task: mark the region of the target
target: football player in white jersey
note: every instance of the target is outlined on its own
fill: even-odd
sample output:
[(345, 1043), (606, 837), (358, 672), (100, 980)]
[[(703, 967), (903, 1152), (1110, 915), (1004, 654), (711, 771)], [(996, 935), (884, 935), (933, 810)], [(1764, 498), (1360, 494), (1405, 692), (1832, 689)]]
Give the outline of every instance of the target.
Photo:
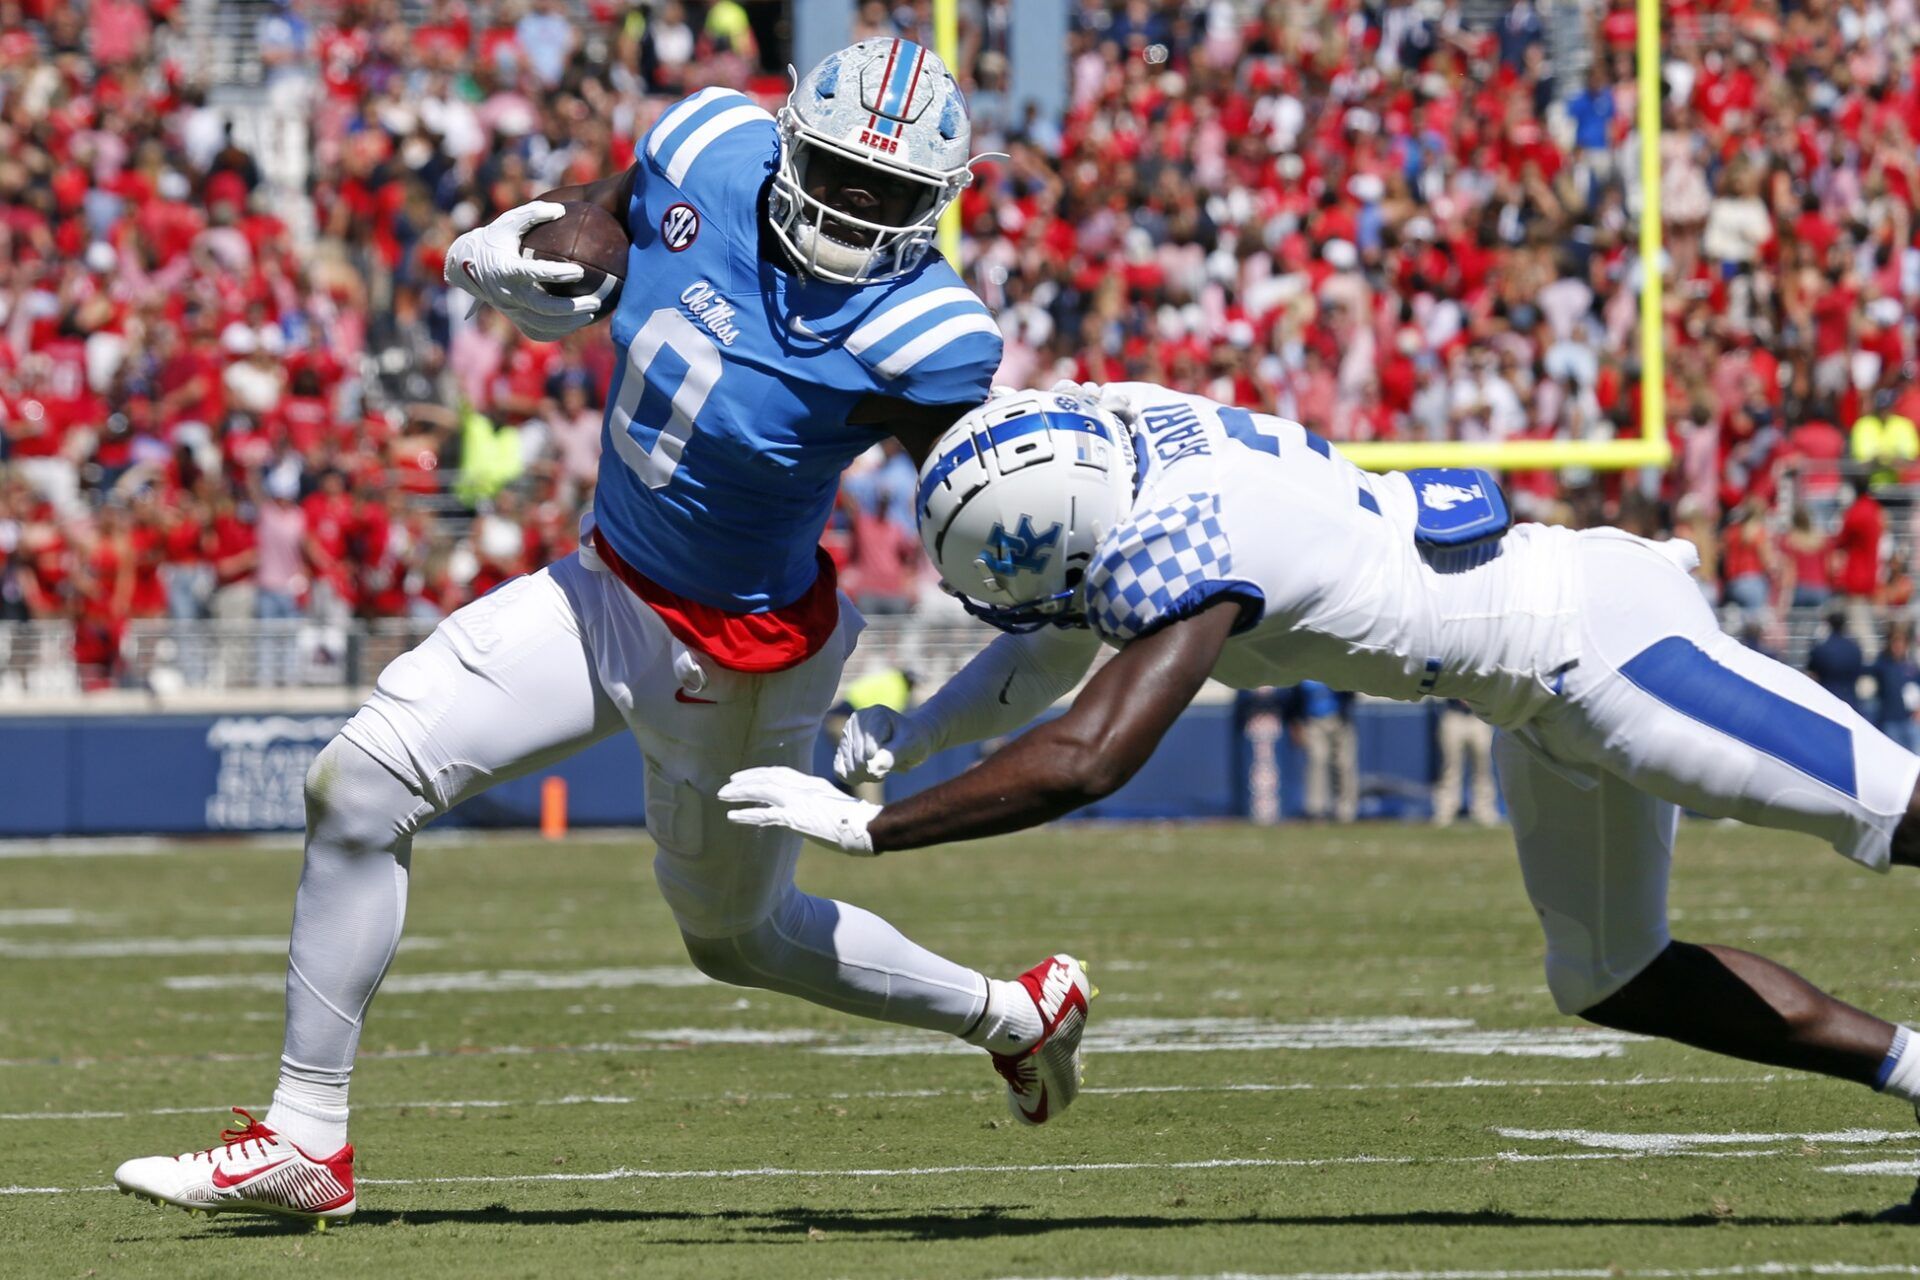
[(1312, 679), (1375, 696), (1457, 698), (1503, 731), (1496, 751), (1527, 890), (1545, 930), (1547, 982), (1558, 1008), (1602, 1025), (1672, 1039), (1760, 1063), (1829, 1074), (1920, 1102), (1920, 1036), (1834, 999), (1783, 967), (1745, 951), (1672, 939), (1665, 905), (1670, 856), (1680, 809), (1814, 834), (1866, 868), (1920, 864), (1920, 762), (1811, 680), (1725, 636), (1688, 574), (1698, 561), (1691, 543), (1648, 541), (1617, 530), (1511, 526), (1493, 477), (1473, 470), (1368, 475), (1300, 425), (1140, 383), (999, 396), (954, 426), (923, 469), (919, 497), (922, 540), (948, 586), (976, 613), (1008, 630), (913, 715), (863, 711), (846, 729), (835, 766), (846, 779), (868, 780), (953, 745), (1012, 732), (1077, 684), (1102, 642), (1119, 650), (1059, 717), (1038, 725), (960, 776), (885, 808), (845, 796), (824, 780), (773, 767), (740, 772), (722, 793), (738, 823), (782, 825), (850, 854), (873, 854), (1029, 828), (1108, 795), (1131, 777), (1208, 678), (1242, 689)]
[(803, 893), (793, 884), (799, 839), (727, 824), (714, 792), (741, 765), (807, 761), (862, 623), (818, 546), (845, 465), (891, 433), (919, 458), (947, 426), (986, 396), (1002, 343), (988, 311), (931, 247), (937, 219), (970, 179), (970, 129), (959, 89), (938, 57), (910, 41), (874, 39), (833, 54), (803, 77), (778, 118), (734, 90), (705, 88), (663, 112), (622, 174), (511, 210), (449, 246), (448, 281), (505, 312), (530, 338), (553, 339), (593, 321), (601, 300), (552, 296), (542, 285), (581, 279), (581, 267), (522, 256), (526, 228), (565, 213), (558, 201), (594, 201), (621, 220), (631, 245), (610, 335), (623, 355), (608, 391), (599, 479), (579, 552), (464, 607), (382, 673), (373, 696), (319, 756), (307, 780), (307, 846), (288, 961), (286, 1035), (271, 1109), (203, 1151), (128, 1160), (114, 1174), (122, 1190), (189, 1209), (340, 1219), (354, 1213), (353, 1150), (347, 1143), (348, 1085), (362, 1024), (402, 933), (413, 833), (462, 800), (624, 730), (640, 745), (655, 875), (696, 966), (718, 980), (792, 994), (843, 1011), (954, 1034), (991, 1052), (1018, 1120), (1041, 1124), (1073, 1101), (1089, 987), (1077, 961), (1057, 954), (1013, 980), (996, 980), (919, 947), (871, 912)]

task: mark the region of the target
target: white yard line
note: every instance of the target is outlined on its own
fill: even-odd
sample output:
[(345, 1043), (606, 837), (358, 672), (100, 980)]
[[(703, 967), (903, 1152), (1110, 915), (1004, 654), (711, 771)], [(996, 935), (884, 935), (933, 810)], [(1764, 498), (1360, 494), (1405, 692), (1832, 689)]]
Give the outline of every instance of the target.
[[(1768, 1262), (1721, 1268), (1679, 1269), (1648, 1269), (1612, 1267), (1600, 1269), (1380, 1271), (1369, 1272), (1215, 1273), (1204, 1275), (1147, 1276), (1128, 1273), (1104, 1273), (1101, 1277), (1084, 1280), (1622, 1280), (1714, 1280), (1737, 1277), (1835, 1276), (1854, 1277), (1920, 1275), (1920, 1266), (1905, 1264), (1798, 1263)], [(1022, 1277), (1002, 1280), (1082, 1280), (1068, 1277)]]
[[(1409, 1082), (1266, 1082), (1082, 1087), (1081, 1094), (1112, 1096), (1179, 1094), (1345, 1092), (1395, 1092), (1433, 1090), (1535, 1088), (1597, 1089), (1679, 1085), (1720, 1086), (1818, 1082), (1822, 1077), (1797, 1074), (1767, 1075), (1744, 1077), (1636, 1077), (1625, 1079), (1534, 1079), (1502, 1080), (1473, 1077)], [(356, 1110), (438, 1110), (586, 1105), (624, 1106), (684, 1101), (681, 1097), (638, 1098), (616, 1095), (568, 1095), (556, 1098), (432, 1100), (356, 1104)], [(976, 1087), (841, 1091), (823, 1093), (743, 1091), (722, 1093), (720, 1099), (729, 1102), (885, 1100), (965, 1097), (996, 1092), (999, 1082), (985, 1079)], [(0, 1113), (0, 1122), (107, 1120), (180, 1115), (222, 1116), (226, 1110), (219, 1105), (111, 1111), (107, 1110)], [(267, 1104), (241, 1104), (257, 1114)], [(1502, 1136), (1519, 1136), (1520, 1131), (1499, 1130)]]
[[(1598, 1028), (1567, 1025), (1514, 1029), (1485, 1029), (1470, 1019), (1381, 1016), (1320, 1019), (1296, 1022), (1246, 1017), (1155, 1018), (1125, 1017), (1093, 1021), (1083, 1044), (1089, 1054), (1315, 1050), (1394, 1049), (1466, 1056), (1590, 1059), (1622, 1056), (1625, 1045), (1642, 1042), (1647, 1038)], [(840, 1041), (823, 1047), (820, 1052), (850, 1056), (889, 1056), (948, 1051), (967, 1052), (967, 1045), (927, 1033), (889, 1030)]]
[[(286, 956), (289, 944), (287, 935), (223, 937), (127, 937), (23, 943), (0, 938), (0, 959), (102, 959), (253, 955)], [(442, 940), (424, 937), (403, 939), (400, 950), (430, 950), (445, 945)], [(278, 991), (284, 986), (284, 977), (276, 977), (272, 989)]]
[[(1465, 1165), (1635, 1161), (1653, 1159), (1748, 1159), (1799, 1154), (1798, 1147), (1729, 1151), (1601, 1152), (1531, 1155), (1509, 1151), (1470, 1156), (1430, 1157), (1361, 1155), (1313, 1158), (1218, 1158), (1205, 1160), (927, 1166), (903, 1168), (815, 1169), (772, 1167), (690, 1170), (666, 1170), (619, 1168), (593, 1173), (574, 1172), (361, 1179), (366, 1186), (480, 1185), (543, 1183), (590, 1183), (632, 1181), (718, 1181), (774, 1179), (901, 1179), (976, 1174), (1006, 1175), (1135, 1172), (1187, 1172), (1238, 1169), (1328, 1168), (1356, 1166)], [(0, 1195), (88, 1193), (115, 1189), (104, 1186), (77, 1187), (0, 1187)]]
[(0, 927), (47, 926), (68, 926), (80, 923), (85, 919), (93, 919), (74, 908), (36, 908), (0, 910)]
[(1914, 1130), (1849, 1129), (1833, 1131), (1766, 1133), (1721, 1132), (1717, 1133), (1620, 1133), (1576, 1129), (1536, 1130), (1495, 1127), (1494, 1132), (1503, 1137), (1525, 1141), (1564, 1142), (1599, 1150), (1667, 1154), (1696, 1150), (1703, 1147), (1749, 1146), (1795, 1142), (1812, 1145), (1853, 1146), (1912, 1140), (1918, 1136)]
[[(42, 858), (56, 859), (133, 856), (285, 853), (301, 849), (304, 837), (298, 832), (235, 832), (225, 837), (85, 836), (34, 838), (0, 838), (0, 861)], [(535, 844), (536, 833), (519, 830), (495, 831), (454, 827), (443, 830), (433, 828), (415, 837), (415, 848), (457, 845)], [(649, 842), (644, 828), (596, 827), (575, 829), (563, 843), (549, 848), (558, 853), (575, 846), (632, 845)]]
[[(381, 985), (382, 996), (450, 993), (483, 994), (569, 990), (606, 990), (636, 987), (681, 988), (719, 985), (689, 965), (598, 968), (568, 971), (516, 970), (484, 970), (390, 975)], [(277, 993), (285, 987), (285, 977), (278, 974), (206, 974), (173, 976), (162, 979), (162, 986), (175, 991), (242, 990)]]
[(1821, 1172), (1846, 1175), (1920, 1177), (1920, 1160), (1886, 1160), (1858, 1163), (1853, 1163), (1822, 1167)]

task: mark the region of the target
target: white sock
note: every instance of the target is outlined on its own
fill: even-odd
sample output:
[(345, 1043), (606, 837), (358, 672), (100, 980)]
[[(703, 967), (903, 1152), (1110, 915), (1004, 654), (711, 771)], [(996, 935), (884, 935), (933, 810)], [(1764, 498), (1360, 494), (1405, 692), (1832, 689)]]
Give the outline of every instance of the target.
[(968, 1043), (1001, 1054), (1019, 1054), (1031, 1048), (1040, 1038), (1043, 1028), (1038, 1008), (1028, 990), (1021, 983), (988, 978), (987, 1006), (975, 1027), (962, 1037)]
[(323, 1159), (339, 1151), (347, 1143), (348, 1111), (348, 1082), (324, 1078), (331, 1073), (316, 1072), (283, 1059), (280, 1077), (264, 1122), (267, 1127), (290, 1140), (310, 1156)]
[(1877, 1090), (1920, 1106), (1920, 1037), (1903, 1025), (1897, 1027), (1894, 1039), (1874, 1085)]

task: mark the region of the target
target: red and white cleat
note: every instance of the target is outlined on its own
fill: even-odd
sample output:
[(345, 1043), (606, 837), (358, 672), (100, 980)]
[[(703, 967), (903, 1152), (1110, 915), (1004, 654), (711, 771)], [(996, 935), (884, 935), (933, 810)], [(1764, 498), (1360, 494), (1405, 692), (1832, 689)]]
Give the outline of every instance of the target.
[(120, 1164), (113, 1177), (121, 1192), (182, 1208), (190, 1214), (232, 1212), (261, 1213), (314, 1221), (319, 1227), (351, 1217), (356, 1208), (353, 1175), (353, 1148), (349, 1145), (325, 1159), (316, 1159), (236, 1106), (233, 1110), (247, 1121), (246, 1128), (223, 1130), (221, 1145), (180, 1155), (137, 1158)]
[(1090, 1000), (1094, 994), (1082, 963), (1067, 954), (1051, 956), (1017, 978), (1037, 1005), (1042, 1025), (1042, 1036), (1030, 1051), (1016, 1055), (991, 1054), (995, 1068), (1007, 1082), (1010, 1112), (1023, 1124), (1040, 1126), (1066, 1110), (1077, 1096), (1084, 1070), (1079, 1046), (1087, 1021)]

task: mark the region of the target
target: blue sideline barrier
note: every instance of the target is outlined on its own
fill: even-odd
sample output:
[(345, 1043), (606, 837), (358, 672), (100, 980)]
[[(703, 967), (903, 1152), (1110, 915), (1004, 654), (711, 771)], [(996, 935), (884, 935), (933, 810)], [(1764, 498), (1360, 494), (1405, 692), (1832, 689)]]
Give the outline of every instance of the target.
[[(297, 829), (302, 823), (302, 782), (310, 761), (343, 721), (341, 716), (248, 715), (0, 717), (0, 836), (95, 835), (142, 833), (192, 834)], [(1254, 747), (1238, 731), (1232, 705), (1202, 705), (1184, 715), (1146, 768), (1115, 795), (1082, 813), (1096, 819), (1219, 819), (1250, 812), (1248, 781)], [(1424, 818), (1434, 769), (1431, 708), (1370, 702), (1356, 709), (1365, 794), (1362, 816)], [(552, 770), (568, 782), (570, 818), (575, 825), (638, 825), (645, 817), (638, 752), (630, 738), (617, 734)], [(536, 826), (543, 773), (504, 784), (454, 809), (441, 823), (483, 827)], [(910, 774), (889, 781), (889, 797), (897, 798), (959, 772), (979, 757), (977, 748), (944, 752)], [(1279, 742), (1280, 815), (1301, 815), (1303, 762), (1297, 747)], [(824, 734), (816, 754), (816, 771), (830, 769), (831, 742)]]

